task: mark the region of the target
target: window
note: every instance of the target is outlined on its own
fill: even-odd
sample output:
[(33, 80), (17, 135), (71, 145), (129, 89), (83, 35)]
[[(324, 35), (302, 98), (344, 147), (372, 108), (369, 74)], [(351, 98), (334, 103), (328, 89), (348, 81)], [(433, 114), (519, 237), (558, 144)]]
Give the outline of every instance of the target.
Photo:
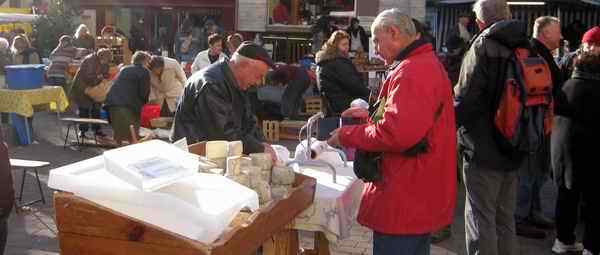
[(332, 12), (350, 11), (354, 10), (354, 0), (268, 0), (268, 24), (273, 25), (311, 25), (316, 21), (318, 17), (328, 15)]

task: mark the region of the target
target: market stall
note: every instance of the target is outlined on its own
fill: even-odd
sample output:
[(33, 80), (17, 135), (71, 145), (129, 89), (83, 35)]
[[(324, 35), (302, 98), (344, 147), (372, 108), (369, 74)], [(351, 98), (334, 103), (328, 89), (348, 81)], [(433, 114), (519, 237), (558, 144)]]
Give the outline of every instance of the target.
[[(274, 254), (296, 254), (291, 251), (297, 249), (297, 242), (286, 246), (289, 253), (281, 253), (281, 246), (274, 244), (273, 240), (294, 236), (295, 232), (289, 227), (295, 217), (313, 203), (316, 180), (302, 174), (296, 174), (290, 187), (284, 195), (271, 201), (265, 200), (260, 193), (261, 203), (259, 209), (257, 194), (219, 174), (195, 173), (183, 180), (153, 191), (142, 191), (128, 184), (132, 178), (116, 178), (114, 165), (131, 158), (127, 155), (111, 158), (127, 149), (135, 155), (147, 145), (157, 144), (161, 146), (160, 154), (171, 154), (173, 149), (163, 142), (153, 141), (109, 151), (103, 155), (50, 171), (49, 186), (59, 191), (54, 194), (54, 201), (61, 254), (252, 254), (261, 246)], [(188, 147), (189, 153), (182, 150), (175, 155), (187, 162), (194, 153), (211, 157), (224, 151), (201, 142)], [(237, 204), (236, 200), (242, 201), (252, 211), (240, 210), (223, 230), (216, 235), (216, 222), (223, 222), (223, 213), (227, 212), (230, 204)], [(251, 155), (254, 164), (263, 165), (249, 168), (256, 169), (264, 169), (264, 161), (257, 160), (262, 155)], [(231, 162), (235, 156), (222, 161), (227, 161), (228, 174), (232, 174)], [(145, 164), (152, 169), (160, 164)], [(197, 212), (209, 213), (200, 217)], [(151, 190), (156, 187), (143, 186)], [(173, 200), (172, 195), (181, 198)], [(202, 156), (194, 160), (203, 160)]]
[(0, 8), (0, 32), (8, 33), (17, 29), (23, 29), (27, 33), (32, 33), (32, 23), (38, 16), (31, 14), (31, 9), (27, 8)]

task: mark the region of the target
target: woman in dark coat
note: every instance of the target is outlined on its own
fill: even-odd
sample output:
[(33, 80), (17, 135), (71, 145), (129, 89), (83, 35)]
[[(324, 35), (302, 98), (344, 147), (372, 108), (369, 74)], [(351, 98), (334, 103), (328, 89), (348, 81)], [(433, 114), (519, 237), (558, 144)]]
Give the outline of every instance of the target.
[(318, 52), (316, 56), (317, 70), (317, 83), (324, 99), (327, 112), (326, 116), (338, 116), (345, 110), (350, 107), (350, 104), (354, 99), (361, 98), (367, 101), (369, 94), (369, 90), (364, 83), (361, 75), (348, 57), (349, 49), (349, 35), (344, 31), (338, 30), (332, 34), (328, 41), (323, 46), (322, 50)]
[[(575, 69), (570, 79), (562, 86), (567, 98), (566, 110), (569, 116), (564, 116), (570, 120), (570, 125), (565, 135), (569, 136), (568, 140), (572, 167), (572, 181), (571, 190), (580, 190), (583, 203), (584, 230), (583, 245), (585, 249), (584, 254), (600, 254), (600, 243), (597, 242), (597, 238), (600, 234), (600, 222), (596, 219), (600, 213), (600, 203), (596, 198), (598, 179), (600, 175), (597, 166), (597, 147), (600, 140), (600, 108), (597, 103), (600, 99), (600, 54), (589, 52), (582, 52), (575, 61)], [(561, 192), (574, 192), (562, 189), (558, 193), (556, 227), (564, 225), (563, 221), (571, 221), (578, 218), (576, 212), (573, 216), (563, 212), (558, 208), (568, 208), (559, 203), (574, 203), (576, 209), (578, 201), (566, 201), (561, 198)], [(574, 235), (574, 233), (562, 233), (559, 227), (557, 233), (558, 240), (567, 235)]]
[(149, 64), (151, 57), (147, 52), (139, 51), (132, 56), (132, 64), (122, 68), (117, 77), (107, 96), (104, 107), (108, 110), (110, 118), (110, 122), (113, 129), (114, 139), (120, 146), (124, 140), (132, 143), (133, 139), (130, 132), (130, 125), (134, 126), (137, 135), (140, 127), (140, 117), (143, 105), (148, 102), (150, 91), (150, 73), (147, 67)]

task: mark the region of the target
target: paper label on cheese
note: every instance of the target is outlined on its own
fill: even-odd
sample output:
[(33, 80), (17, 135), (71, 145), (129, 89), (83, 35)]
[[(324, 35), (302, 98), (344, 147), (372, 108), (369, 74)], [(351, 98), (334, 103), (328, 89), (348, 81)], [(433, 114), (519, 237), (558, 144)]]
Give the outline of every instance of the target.
[(157, 156), (137, 161), (129, 165), (129, 168), (137, 172), (141, 175), (143, 179), (148, 180), (156, 179), (164, 176), (168, 176), (178, 174), (186, 171), (186, 169), (181, 165), (168, 159)]

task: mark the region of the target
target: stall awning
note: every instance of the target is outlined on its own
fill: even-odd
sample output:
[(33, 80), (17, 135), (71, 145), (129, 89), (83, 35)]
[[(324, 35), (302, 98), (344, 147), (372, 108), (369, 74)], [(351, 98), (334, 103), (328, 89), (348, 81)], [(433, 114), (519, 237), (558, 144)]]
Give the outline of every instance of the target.
[(4, 13), (3, 13), (0, 13), (0, 23), (15, 23), (19, 22), (24, 23), (30, 23), (34, 21), (37, 17), (37, 15), (27, 14)]
[(189, 8), (202, 7), (235, 7), (235, 0), (66, 0), (75, 2), (78, 6), (83, 7), (113, 6), (135, 6), (158, 7), (164, 8), (185, 7)]

